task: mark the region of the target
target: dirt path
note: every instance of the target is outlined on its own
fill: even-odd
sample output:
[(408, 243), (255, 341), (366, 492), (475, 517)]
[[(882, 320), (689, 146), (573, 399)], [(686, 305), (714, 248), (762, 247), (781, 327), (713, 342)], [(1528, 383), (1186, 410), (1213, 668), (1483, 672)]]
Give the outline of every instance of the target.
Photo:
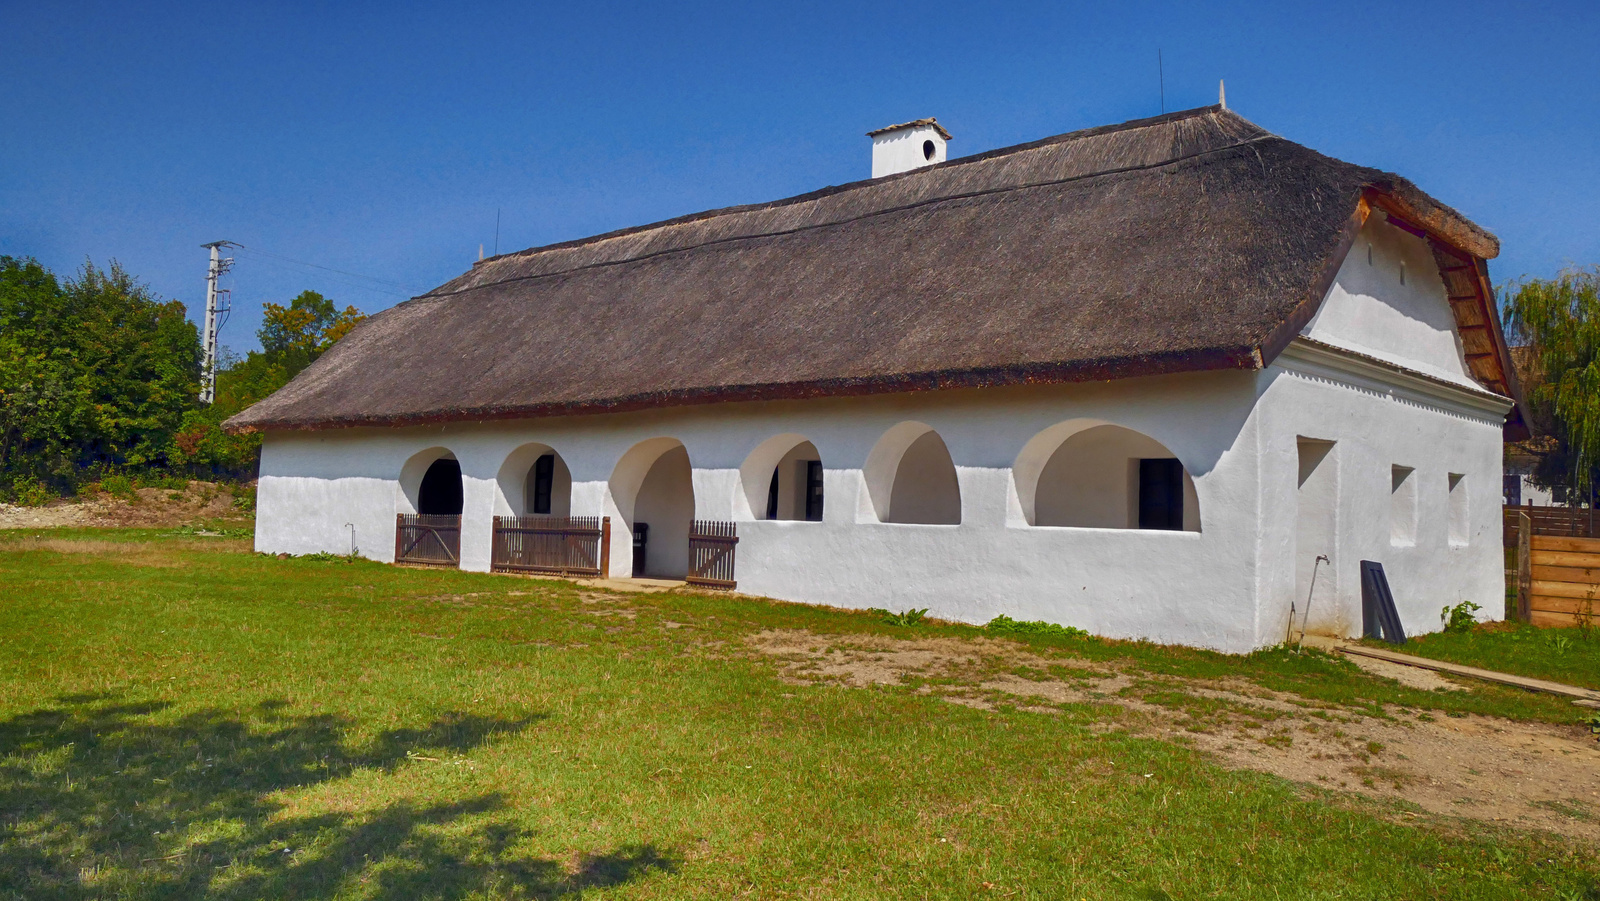
[(137, 490), (132, 498), (120, 498), (105, 494), (41, 507), (23, 507), (0, 503), (0, 529), (79, 527), (170, 527), (212, 520), (241, 518), (245, 516), (235, 506), (231, 486), (191, 480), (183, 490), (148, 488)]
[[(824, 636), (802, 631), (766, 631), (751, 637), (754, 649), (781, 662), (789, 679), (834, 682), (850, 685), (901, 684), (918, 677), (957, 681), (919, 689), (971, 706), (987, 707), (1008, 695), (1026, 709), (1055, 714), (1055, 705), (1090, 702), (1116, 704), (1125, 711), (1118, 724), (1136, 733), (1185, 743), (1215, 755), (1228, 766), (1270, 773), (1305, 784), (1407, 802), (1433, 814), (1499, 822), (1600, 842), (1600, 744), (1580, 729), (1478, 716), (1444, 717), (1388, 711), (1383, 718), (1264, 689), (1247, 681), (1221, 682), (1161, 678), (1164, 687), (1196, 701), (1196, 705), (1163, 706), (1120, 693), (1134, 684), (1133, 676), (1069, 658), (1041, 658), (1006, 640), (902, 640), (873, 636)], [(1460, 687), (1431, 673), (1391, 672), (1380, 668), (1376, 674), (1425, 688)], [(997, 671), (996, 658), (1013, 672)]]

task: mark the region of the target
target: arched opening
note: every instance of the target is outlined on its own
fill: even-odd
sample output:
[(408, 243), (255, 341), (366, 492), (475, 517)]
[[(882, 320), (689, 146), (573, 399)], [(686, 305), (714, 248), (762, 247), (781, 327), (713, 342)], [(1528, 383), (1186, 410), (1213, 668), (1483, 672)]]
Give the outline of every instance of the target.
[(869, 455), (864, 471), (868, 492), (880, 521), (891, 523), (954, 525), (961, 522), (960, 490), (955, 469), (946, 445), (931, 427), (919, 422), (904, 422), (888, 430)]
[(464, 496), (459, 462), (452, 458), (440, 458), (431, 464), (420, 482), (418, 494), (418, 512), (427, 515), (461, 515)]
[(655, 578), (683, 579), (688, 571), (689, 533), (695, 510), (691, 464), (686, 449), (676, 439), (658, 438), (642, 442), (628, 451), (618, 463), (611, 480), (612, 495), (625, 526), (622, 535), (633, 535), (634, 548), (632, 574)]
[[(1016, 464), (1019, 492), (1031, 525), (1091, 528), (1199, 531), (1201, 522), (1196, 490), (1189, 472), (1168, 448), (1149, 436), (1118, 425), (1078, 422), (1055, 427), (1031, 440)], [(1024, 479), (1031, 476), (1034, 480), (1030, 497)]]
[(460, 464), (455, 456), (447, 447), (432, 447), (416, 453), (403, 465), (400, 475), (401, 496), (397, 512), (437, 515), (460, 515), (463, 507), (463, 490)]
[(564, 459), (550, 445), (531, 443), (518, 448), (510, 454), (502, 465), (497, 480), (501, 497), (497, 515), (541, 515), (570, 516), (572, 478)]
[(741, 467), (741, 479), (753, 519), (821, 522), (823, 515), (823, 470), (819, 452), (813, 443), (800, 434), (786, 433), (767, 440), (753, 450)]

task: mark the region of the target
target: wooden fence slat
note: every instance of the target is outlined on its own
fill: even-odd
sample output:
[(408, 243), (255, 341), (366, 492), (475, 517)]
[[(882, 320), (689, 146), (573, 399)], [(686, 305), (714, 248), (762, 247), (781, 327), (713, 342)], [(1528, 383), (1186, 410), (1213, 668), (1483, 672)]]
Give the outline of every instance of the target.
[(1530, 540), (1534, 551), (1544, 550), (1577, 553), (1600, 554), (1600, 538), (1556, 536), (1536, 533)]
[(1530, 620), (1533, 625), (1555, 627), (1571, 627), (1579, 624), (1579, 617), (1574, 613), (1566, 613), (1548, 612), (1537, 607), (1532, 610)]
[(1572, 614), (1583, 613), (1590, 609), (1600, 620), (1600, 598), (1591, 598), (1549, 595), (1537, 593), (1532, 597), (1532, 608), (1549, 612), (1558, 612)]
[(1600, 555), (1549, 550), (1537, 551), (1531, 553), (1533, 565), (1574, 567), (1589, 568), (1600, 566)]
[(1600, 564), (1588, 567), (1562, 566), (1535, 564), (1532, 568), (1532, 578), (1536, 580), (1563, 582), (1578, 582), (1594, 584), (1600, 584)]
[(1532, 584), (1532, 592), (1536, 596), (1575, 598), (1591, 598), (1600, 597), (1600, 584), (1535, 580)]

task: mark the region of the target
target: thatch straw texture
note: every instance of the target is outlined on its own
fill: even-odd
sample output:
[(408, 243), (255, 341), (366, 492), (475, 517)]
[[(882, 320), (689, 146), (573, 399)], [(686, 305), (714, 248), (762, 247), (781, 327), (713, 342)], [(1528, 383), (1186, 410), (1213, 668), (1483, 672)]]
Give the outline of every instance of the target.
[(1263, 367), (1315, 312), (1356, 232), (1363, 197), (1381, 194), (1457, 249), (1479, 259), (1497, 254), (1495, 238), (1398, 177), (1334, 160), (1266, 132), (1232, 113), (1213, 107), (1066, 135), (773, 203), (726, 209), (486, 260), (440, 288), (370, 318), (285, 388), (229, 421), (235, 431), (515, 418), (745, 399), (782, 398), (1110, 378), (1205, 369)]

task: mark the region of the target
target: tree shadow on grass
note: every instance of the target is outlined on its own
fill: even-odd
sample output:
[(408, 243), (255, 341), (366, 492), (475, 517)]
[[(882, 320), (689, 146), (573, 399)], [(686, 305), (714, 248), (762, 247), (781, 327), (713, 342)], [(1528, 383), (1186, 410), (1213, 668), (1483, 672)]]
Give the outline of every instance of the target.
[(677, 868), (676, 861), (649, 845), (627, 846), (589, 855), (568, 866), (519, 851), (525, 832), (499, 815), (506, 805), (495, 793), (444, 804), (396, 803), (376, 809), (287, 817), (277, 792), (325, 784), (363, 770), (392, 771), (413, 755), (441, 759), (529, 727), (538, 717), (513, 720), (453, 714), (424, 728), (390, 730), (364, 741), (352, 737), (354, 723), (339, 716), (289, 716), (281, 703), (268, 703), (246, 712), (210, 709), (175, 715), (162, 703), (123, 703), (108, 697), (76, 696), (0, 722), (0, 898), (311, 898), (335, 895), (360, 898), (451, 899), (475, 894), (512, 898), (559, 898)]

